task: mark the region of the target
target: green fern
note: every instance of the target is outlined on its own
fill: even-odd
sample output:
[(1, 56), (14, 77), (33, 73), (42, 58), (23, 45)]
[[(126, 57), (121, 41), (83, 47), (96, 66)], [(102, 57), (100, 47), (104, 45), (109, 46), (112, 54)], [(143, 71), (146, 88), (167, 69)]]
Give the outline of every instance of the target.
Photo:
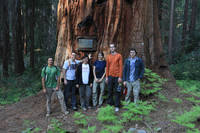
[(188, 112), (186, 112), (179, 116), (176, 116), (176, 119), (171, 121), (174, 122), (178, 124), (188, 128), (189, 129), (188, 132), (191, 130), (193, 131), (199, 131), (197, 130), (196, 130), (195, 125), (193, 122), (197, 121), (198, 118), (200, 118), (200, 106), (195, 106)]
[(142, 83), (141, 81), (141, 93), (144, 95), (148, 95), (153, 94), (157, 92), (162, 89), (162, 86), (165, 81), (166, 83), (166, 79), (161, 78), (159, 75), (153, 72), (152, 71), (152, 70), (145, 68), (144, 79)]
[(108, 105), (105, 107), (100, 108), (100, 109), (97, 116), (97, 120), (99, 120), (101, 122), (114, 123), (118, 120), (117, 117), (116, 115), (115, 117), (114, 107)]
[(73, 116), (73, 118), (76, 120), (74, 122), (78, 125), (83, 126), (84, 126), (84, 127), (88, 125), (88, 117), (83, 114), (80, 112), (75, 112)]

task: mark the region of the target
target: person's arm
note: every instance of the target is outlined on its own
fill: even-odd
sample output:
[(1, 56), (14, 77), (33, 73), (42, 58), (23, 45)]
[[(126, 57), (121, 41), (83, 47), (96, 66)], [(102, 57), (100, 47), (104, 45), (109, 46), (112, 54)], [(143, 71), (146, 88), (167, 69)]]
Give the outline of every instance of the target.
[[(101, 82), (104, 78), (106, 74), (106, 73), (105, 71), (104, 73), (100, 79), (99, 81)], [(105, 70), (106, 72), (106, 67), (105, 66)]]
[(44, 76), (43, 78), (42, 76), (42, 84), (43, 92), (46, 93), (45, 80)]
[(98, 81), (98, 79), (97, 79), (95, 71), (96, 67), (94, 65), (93, 67), (93, 71), (94, 79), (97, 83)]
[(119, 57), (119, 76), (118, 81), (119, 83), (122, 82), (122, 78), (123, 64), (123, 60), (121, 54)]
[(63, 71), (64, 81), (65, 86), (67, 84), (66, 75), (67, 70), (69, 62), (68, 64), (68, 61), (65, 61), (63, 66), (63, 70), (62, 73)]
[(109, 56), (108, 54), (106, 61), (106, 83), (108, 83), (108, 79), (109, 71)]
[(127, 66), (127, 58), (124, 62), (123, 75), (123, 83), (125, 87), (126, 85), (126, 78)]
[(81, 65), (80, 63), (77, 67), (76, 74), (75, 72), (76, 80), (75, 82), (77, 83), (75, 83), (77, 88), (79, 88), (79, 82), (80, 78), (79, 80), (80, 76), (80, 71)]
[(42, 88), (44, 93), (46, 93), (45, 78), (45, 76), (46, 76), (44, 72), (44, 68), (43, 67), (41, 75), (42, 79)]
[(57, 83), (56, 90), (59, 90), (60, 84), (60, 71), (58, 67), (57, 70)]
[(144, 64), (141, 58), (140, 63), (141, 61), (140, 66), (141, 67), (140, 70), (141, 68), (140, 72), (139, 79), (142, 79), (144, 74)]

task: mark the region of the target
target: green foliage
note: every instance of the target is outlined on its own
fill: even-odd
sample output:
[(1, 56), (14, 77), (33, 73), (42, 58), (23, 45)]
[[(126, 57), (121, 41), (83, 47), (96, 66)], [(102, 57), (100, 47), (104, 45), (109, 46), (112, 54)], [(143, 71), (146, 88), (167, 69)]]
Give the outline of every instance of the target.
[(196, 104), (200, 104), (200, 100), (197, 100), (193, 97), (189, 97), (185, 99), (191, 102)]
[(200, 132), (199, 130), (195, 128), (195, 126), (194, 121), (195, 123), (198, 119), (199, 117), (200, 119), (200, 106), (194, 106), (191, 110), (187, 112), (186, 110), (182, 115), (178, 116), (176, 116), (176, 119), (172, 120), (174, 122), (185, 127), (189, 129), (188, 132), (189, 133), (191, 131), (196, 131)]
[(115, 123), (118, 119), (116, 115), (115, 117), (115, 114), (114, 107), (108, 105), (105, 107), (100, 108), (99, 113), (98, 111), (97, 119), (102, 122), (111, 123)]
[(47, 133), (66, 133), (67, 131), (65, 129), (61, 128), (62, 124), (59, 120), (55, 119), (52, 119), (51, 122), (49, 130), (48, 129)]
[(34, 121), (24, 120), (23, 126), (27, 128), (21, 132), (24, 133), (38, 133), (42, 130), (41, 129), (36, 127), (35, 129), (35, 122)]
[(200, 54), (200, 49), (195, 51), (194, 51), (189, 54), (186, 55), (179, 59), (177, 63), (175, 64), (170, 65), (170, 69), (174, 76), (177, 80), (199, 80), (200, 78), (200, 56), (199, 52)]
[(96, 133), (96, 126), (90, 126), (92, 127), (88, 127), (87, 129), (80, 129), (81, 133)]
[(200, 81), (190, 80), (176, 80), (177, 85), (181, 87), (182, 88), (184, 89), (180, 92), (187, 94), (189, 94), (195, 96), (200, 97)]
[(106, 125), (103, 130), (100, 131), (100, 133), (119, 133), (123, 128), (123, 126), (121, 125)]
[(159, 91), (157, 95), (156, 95), (161, 101), (166, 102), (169, 100), (161, 93)]
[(182, 99), (178, 98), (173, 98), (174, 102), (178, 103), (182, 103)]
[(146, 102), (138, 101), (138, 103), (137, 104), (133, 103), (134, 102), (128, 104), (125, 102), (123, 102), (123, 109), (125, 109), (125, 111), (121, 114), (121, 118), (120, 122), (123, 123), (125, 123), (133, 121), (139, 121), (143, 120), (144, 116), (148, 116), (151, 111), (155, 109), (153, 104)]
[(23, 98), (29, 96), (36, 94), (40, 89), (41, 91), (41, 84), (40, 71), (33, 72), (30, 70), (26, 70), (23, 75), (19, 76), (14, 76), (14, 75), (9, 77), (9, 78), (1, 80), (0, 83), (1, 88), (0, 89), (0, 96), (1, 94), (0, 100), (0, 104), (9, 104), (17, 102)]
[(84, 127), (88, 125), (88, 117), (80, 112), (75, 112), (73, 116), (73, 118), (76, 120), (74, 122), (78, 125), (83, 126), (84, 126)]
[(153, 72), (152, 71), (152, 70), (145, 68), (144, 79), (142, 83), (141, 84), (141, 93), (144, 95), (148, 95), (153, 94), (157, 92), (162, 89), (162, 87), (163, 83), (167, 80), (162, 78), (159, 75)]

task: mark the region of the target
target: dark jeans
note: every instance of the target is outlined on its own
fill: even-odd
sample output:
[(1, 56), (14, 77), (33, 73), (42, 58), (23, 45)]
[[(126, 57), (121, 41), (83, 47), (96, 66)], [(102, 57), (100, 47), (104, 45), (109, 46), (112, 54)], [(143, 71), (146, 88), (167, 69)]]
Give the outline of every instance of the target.
[(108, 78), (108, 104), (113, 105), (114, 104), (113, 99), (113, 95), (115, 95), (115, 107), (119, 107), (120, 105), (120, 94), (121, 94), (118, 90), (117, 92), (118, 82), (118, 77), (114, 77), (110, 76)]
[(68, 103), (68, 100), (71, 96), (71, 103), (72, 107), (75, 107), (76, 105), (76, 93), (75, 80), (67, 80), (67, 85), (65, 85), (64, 92), (64, 96), (66, 107)]
[(81, 107), (84, 108), (82, 107), (88, 108), (90, 105), (91, 93), (91, 89), (89, 85), (80, 85), (79, 89), (80, 99)]

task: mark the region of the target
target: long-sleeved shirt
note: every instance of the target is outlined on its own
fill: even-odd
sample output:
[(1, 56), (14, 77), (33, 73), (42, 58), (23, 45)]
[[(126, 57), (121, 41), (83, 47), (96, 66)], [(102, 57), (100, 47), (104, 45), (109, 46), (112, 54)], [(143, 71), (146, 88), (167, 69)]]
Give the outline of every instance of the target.
[(108, 55), (106, 61), (107, 62), (106, 65), (106, 77), (107, 77), (109, 76), (122, 78), (123, 65), (123, 61), (122, 56), (118, 53), (117, 53), (113, 55), (112, 54)]

